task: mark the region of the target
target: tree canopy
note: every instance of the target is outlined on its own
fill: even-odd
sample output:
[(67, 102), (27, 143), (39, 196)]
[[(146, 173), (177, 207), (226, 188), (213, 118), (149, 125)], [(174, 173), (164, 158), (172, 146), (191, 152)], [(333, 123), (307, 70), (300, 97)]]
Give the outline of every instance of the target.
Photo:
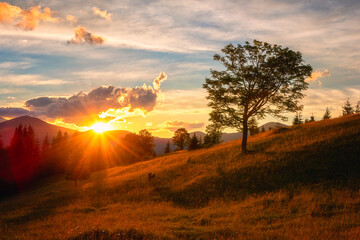
[(219, 122), (225, 126), (235, 128), (243, 132), (242, 151), (246, 153), (248, 125), (248, 120), (252, 117), (263, 118), (267, 114), (286, 120), (282, 113), (285, 112), (295, 112), (302, 109), (298, 101), (304, 97), (302, 91), (308, 88), (308, 83), (304, 80), (311, 75), (312, 69), (311, 65), (305, 65), (300, 52), (296, 52), (278, 45), (272, 45), (268, 43), (254, 40), (252, 44), (246, 41), (244, 45), (236, 45), (230, 44), (226, 46), (221, 50), (224, 55), (215, 54), (213, 58), (224, 66), (225, 70), (210, 70), (211, 77), (206, 78), (204, 86), (208, 93), (209, 106), (214, 110), (210, 114), (210, 121)]
[(189, 134), (185, 128), (179, 128), (174, 132), (174, 136), (172, 138), (173, 143), (177, 146), (179, 150), (182, 150), (188, 145), (190, 137)]

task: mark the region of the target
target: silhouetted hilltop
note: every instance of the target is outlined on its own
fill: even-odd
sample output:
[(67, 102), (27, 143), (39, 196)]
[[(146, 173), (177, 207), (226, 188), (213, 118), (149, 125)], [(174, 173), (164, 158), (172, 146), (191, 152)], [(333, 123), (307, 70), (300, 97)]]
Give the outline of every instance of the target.
[(50, 124), (44, 121), (34, 117), (27, 116), (23, 116), (15, 118), (6, 121), (0, 122), (0, 133), (4, 146), (9, 146), (15, 130), (15, 128), (19, 126), (19, 124), (26, 125), (31, 125), (33, 128), (37, 139), (41, 142), (47, 134), (51, 140), (57, 133), (60, 129), (63, 133), (66, 132), (71, 135), (76, 131), (74, 130)]

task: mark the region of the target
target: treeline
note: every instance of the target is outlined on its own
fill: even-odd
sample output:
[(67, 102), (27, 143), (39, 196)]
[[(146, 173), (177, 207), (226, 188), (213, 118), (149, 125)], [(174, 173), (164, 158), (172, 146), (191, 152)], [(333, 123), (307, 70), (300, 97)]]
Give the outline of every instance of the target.
[(76, 133), (70, 136), (65, 132), (60, 131), (50, 140), (48, 134), (40, 143), (32, 126), (24, 126), (20, 124), (15, 130), (9, 146), (5, 148), (2, 143), (0, 135), (0, 197), (21, 191), (34, 182), (45, 177), (52, 176), (56, 174), (65, 173), (66, 179), (71, 180), (77, 185), (77, 181), (89, 177), (92, 172), (111, 167), (130, 164), (141, 161), (145, 161), (155, 157), (154, 146), (154, 138), (150, 132), (146, 130), (141, 130), (138, 134), (130, 133), (124, 136), (120, 136), (110, 132), (105, 134), (96, 134), (92, 132)]
[[(345, 116), (355, 114), (360, 114), (360, 101), (354, 106), (352, 106), (349, 100), (349, 98), (344, 104), (342, 107), (342, 116)], [(315, 117), (312, 115), (309, 120), (308, 118), (303, 119), (302, 113), (301, 112), (297, 112), (292, 121), (293, 125), (296, 125), (304, 123), (313, 122), (315, 121)], [(323, 115), (322, 119), (324, 120), (332, 118), (330, 109), (327, 107)]]
[[(206, 147), (210, 147), (214, 145), (222, 142), (221, 138), (222, 134), (222, 128), (218, 126), (214, 125), (210, 125), (206, 127), (206, 135), (205, 133), (203, 140), (201, 136), (196, 136), (195, 132), (194, 134), (193, 132), (192, 137), (185, 128), (180, 128), (175, 131), (173, 136), (172, 139), (173, 144), (177, 146), (177, 147), (174, 151), (184, 150), (185, 149), (190, 150), (194, 150)], [(165, 155), (166, 154), (171, 152), (170, 145), (170, 141), (169, 141), (166, 146), (164, 150)]]

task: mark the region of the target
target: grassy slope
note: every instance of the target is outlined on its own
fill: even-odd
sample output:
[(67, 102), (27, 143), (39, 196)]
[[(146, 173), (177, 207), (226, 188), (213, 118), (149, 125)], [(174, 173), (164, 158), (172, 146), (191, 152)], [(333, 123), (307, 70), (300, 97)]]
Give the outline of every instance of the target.
[[(89, 180), (82, 182), (80, 187), (74, 188), (73, 183), (64, 181), (64, 176), (57, 176), (46, 180), (34, 189), (0, 203), (0, 238), (9, 239), (61, 239), (65, 238), (84, 239), (105, 237), (142, 239), (165, 238), (207, 239), (211, 238), (226, 239), (360, 239), (360, 116), (352, 116), (311, 123), (281, 131), (277, 130), (259, 134), (249, 139), (249, 148), (257, 152), (246, 156), (240, 155), (240, 141), (229, 142), (207, 149), (190, 152), (184, 151), (125, 167), (118, 167), (94, 173)], [(150, 183), (147, 178), (148, 171), (156, 174), (156, 178)]]

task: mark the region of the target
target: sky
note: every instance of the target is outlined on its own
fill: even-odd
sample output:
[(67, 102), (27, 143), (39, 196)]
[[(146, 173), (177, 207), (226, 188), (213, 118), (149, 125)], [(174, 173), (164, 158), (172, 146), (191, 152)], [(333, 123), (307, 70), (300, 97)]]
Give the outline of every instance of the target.
[[(213, 60), (213, 56), (229, 43), (240, 44), (254, 39), (280, 45), (302, 53), (306, 64), (310, 64), (315, 69), (302, 102), (304, 119), (313, 115), (317, 120), (321, 119), (327, 106), (334, 117), (340, 116), (342, 106), (348, 98), (354, 106), (360, 99), (360, 2), (356, 0), (271, 1), (213, 0), (202, 1), (190, 0), (173, 1), (155, 0), (133, 0), (115, 1), (75, 0), (68, 2), (57, 0), (40, 1), (36, 0), (0, 1), (0, 117), (10, 118), (25, 115), (38, 117), (50, 123), (85, 131), (98, 121), (111, 122), (111, 129), (121, 129), (136, 132), (145, 128), (160, 137), (170, 137), (177, 128), (184, 127), (191, 131), (204, 131), (208, 121), (208, 114), (210, 110), (207, 106), (206, 93), (202, 86), (211, 69), (221, 69), (221, 65)], [(258, 122), (278, 121), (270, 116)], [(290, 125), (294, 114), (287, 114)]]

